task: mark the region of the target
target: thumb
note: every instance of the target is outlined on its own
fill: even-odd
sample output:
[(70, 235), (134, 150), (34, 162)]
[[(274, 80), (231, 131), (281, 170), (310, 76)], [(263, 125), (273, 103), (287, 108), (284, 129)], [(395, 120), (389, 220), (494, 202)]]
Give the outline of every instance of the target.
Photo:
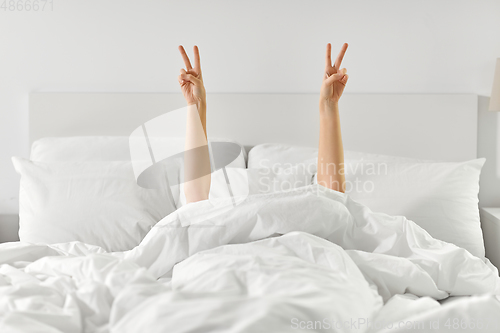
[(202, 84), (201, 80), (190, 74), (181, 74), (180, 77), (184, 80), (192, 83), (196, 86), (198, 86), (202, 85)]

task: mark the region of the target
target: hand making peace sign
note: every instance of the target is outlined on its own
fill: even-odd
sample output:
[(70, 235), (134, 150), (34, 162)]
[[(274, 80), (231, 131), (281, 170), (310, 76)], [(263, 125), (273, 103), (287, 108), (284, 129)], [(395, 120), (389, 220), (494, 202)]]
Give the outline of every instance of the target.
[(200, 109), (200, 104), (206, 104), (206, 94), (204, 86), (202, 77), (200, 59), (198, 47), (196, 46), (193, 47), (194, 55), (194, 69), (191, 65), (189, 58), (186, 53), (182, 45), (180, 45), (179, 50), (183, 58), (186, 68), (187, 69), (181, 69), (178, 78), (179, 83), (181, 87), (182, 92), (186, 100), (188, 105), (196, 104)]
[(323, 81), (320, 93), (320, 103), (326, 103), (326, 105), (331, 105), (337, 103), (342, 95), (349, 76), (345, 73), (348, 71), (344, 68), (340, 70), (341, 63), (349, 44), (344, 43), (337, 57), (333, 66), (331, 63), (331, 44), (328, 42), (326, 52), (326, 63), (325, 72), (323, 75)]

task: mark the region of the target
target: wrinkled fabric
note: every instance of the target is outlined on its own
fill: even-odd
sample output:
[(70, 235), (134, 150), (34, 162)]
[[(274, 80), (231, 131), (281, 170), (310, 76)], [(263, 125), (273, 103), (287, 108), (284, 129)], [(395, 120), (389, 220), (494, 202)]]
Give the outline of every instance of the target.
[[(399, 323), (405, 320), (440, 320), (449, 315), (471, 317), (470, 310), (488, 320), (499, 306), (500, 280), (497, 270), (489, 263), (454, 245), (434, 239), (422, 228), (403, 217), (372, 212), (343, 193), (327, 190), (317, 184), (288, 192), (249, 196), (234, 208), (231, 200), (205, 201), (188, 204), (157, 223), (137, 247), (129, 251), (108, 253), (99, 247), (77, 242), (49, 245), (39, 245), (19, 242), (0, 245), (0, 332), (165, 332), (262, 332), (315, 331), (363, 332), (394, 331), (393, 327), (375, 327), (373, 323)], [(469, 296), (441, 305), (437, 301), (451, 296)]]

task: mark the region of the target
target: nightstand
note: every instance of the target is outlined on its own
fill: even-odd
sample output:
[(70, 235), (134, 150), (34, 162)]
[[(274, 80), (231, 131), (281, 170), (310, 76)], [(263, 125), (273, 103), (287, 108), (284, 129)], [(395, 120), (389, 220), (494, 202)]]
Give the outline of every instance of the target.
[(500, 270), (500, 208), (481, 208), (480, 211), (481, 225), (485, 244), (486, 256), (491, 262), (494, 265)]
[(0, 243), (6, 242), (19, 241), (18, 231), (19, 231), (19, 215), (0, 215)]

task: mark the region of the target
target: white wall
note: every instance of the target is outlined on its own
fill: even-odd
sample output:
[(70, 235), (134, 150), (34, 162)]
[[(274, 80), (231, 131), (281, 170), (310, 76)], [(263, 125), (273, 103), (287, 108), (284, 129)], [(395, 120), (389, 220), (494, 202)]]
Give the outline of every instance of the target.
[(322, 73), (325, 43), (331, 42), (336, 50), (344, 42), (351, 44), (344, 62), (351, 77), (347, 90), (351, 93), (361, 92), (412, 93), (474, 93), (489, 97), (495, 60), (500, 54), (500, 1), (496, 0), (329, 1), (209, 1), (53, 0), (53, 11), (35, 12), (11, 12), (0, 9), (0, 213), (17, 213), (18, 178), (9, 161), (12, 155), (28, 156), (28, 93), (35, 91), (99, 91), (178, 92), (176, 77), (182, 62), (177, 50), (177, 44), (200, 46), (207, 92), (314, 92), (318, 90)]

